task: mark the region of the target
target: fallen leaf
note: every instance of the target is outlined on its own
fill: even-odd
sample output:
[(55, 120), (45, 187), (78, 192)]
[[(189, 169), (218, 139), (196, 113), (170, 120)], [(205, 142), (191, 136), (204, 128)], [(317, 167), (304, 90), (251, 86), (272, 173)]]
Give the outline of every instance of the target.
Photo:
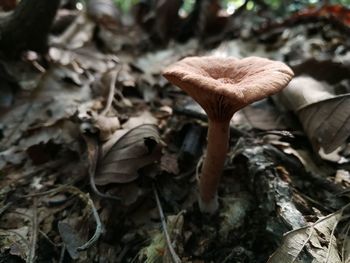
[(309, 226), (303, 227), (289, 232), (285, 234), (283, 239), (282, 244), (270, 258), (267, 263), (277, 263), (284, 262), (282, 263), (304, 262), (298, 260), (304, 248), (309, 252), (313, 259), (312, 262), (339, 263), (343, 262), (340, 257), (337, 246), (337, 240), (334, 235), (334, 231), (342, 217), (345, 209), (342, 209), (323, 218), (321, 218), (317, 221)]
[(332, 152), (345, 143), (350, 134), (350, 93), (345, 95), (332, 98), (312, 104), (300, 110), (299, 114), (301, 121), (302, 119), (303, 126), (307, 134), (313, 143), (318, 145), (323, 148), (325, 153), (330, 153)]
[(322, 148), (324, 153), (328, 154), (334, 151), (339, 147), (345, 144), (346, 140), (350, 135), (350, 94), (337, 95), (333, 94), (331, 87), (325, 83), (320, 82), (305, 76), (301, 76), (293, 79), (287, 87), (281, 92), (280, 96), (286, 106), (297, 114), (307, 135), (318, 152)]
[(144, 124), (129, 131), (118, 140), (106, 154), (99, 165), (96, 175), (95, 182), (98, 185), (105, 185), (111, 183), (125, 183), (133, 181), (139, 176), (138, 171), (140, 169), (159, 160), (161, 147), (159, 134), (156, 125)]

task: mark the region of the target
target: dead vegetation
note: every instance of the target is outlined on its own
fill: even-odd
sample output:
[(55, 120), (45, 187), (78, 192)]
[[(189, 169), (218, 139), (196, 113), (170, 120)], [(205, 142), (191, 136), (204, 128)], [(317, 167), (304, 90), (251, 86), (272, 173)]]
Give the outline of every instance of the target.
[[(18, 59), (1, 58), (0, 73), (0, 262), (221, 262), (304, 262), (350, 263), (349, 213), (350, 183), (350, 128), (349, 37), (344, 19), (334, 23), (334, 11), (301, 13), (285, 19), (286, 23), (268, 24), (258, 30), (256, 26), (264, 17), (256, 15), (257, 10), (238, 9), (235, 15), (221, 17), (214, 12), (195, 14), (196, 9), (185, 19), (177, 17), (176, 1), (155, 1), (159, 4), (149, 9), (139, 4), (134, 11), (138, 25), (130, 22), (130, 16), (114, 10), (112, 1), (90, 1), (89, 8), (80, 11), (60, 7), (48, 45), (48, 52), (44, 54), (27, 51)], [(231, 120), (229, 148), (219, 189), (219, 211), (211, 216), (200, 213), (197, 201), (197, 180), (201, 170), (206, 144), (207, 117), (201, 108), (181, 90), (167, 82), (160, 74), (165, 67), (187, 56), (207, 56), (238, 57), (258, 56), (282, 61), (289, 65), (296, 75), (287, 88), (277, 95), (250, 105), (237, 112)], [(212, 27), (224, 29), (214, 35)]]

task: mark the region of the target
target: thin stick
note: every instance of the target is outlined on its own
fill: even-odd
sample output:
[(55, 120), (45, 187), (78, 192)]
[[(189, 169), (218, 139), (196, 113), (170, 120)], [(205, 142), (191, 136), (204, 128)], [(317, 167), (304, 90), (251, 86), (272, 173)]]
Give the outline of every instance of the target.
[(166, 241), (168, 249), (170, 253), (173, 263), (181, 263), (181, 260), (177, 254), (172, 246), (171, 241), (169, 234), (167, 230), (167, 226), (166, 221), (161, 205), (157, 190), (154, 184), (153, 185), (153, 189), (160, 217), (163, 231)]
[(4, 206), (0, 208), (0, 217), (12, 204), (12, 202), (8, 202), (8, 203), (4, 205)]
[(63, 246), (62, 245), (59, 261), (59, 263), (63, 263), (66, 249), (66, 245), (64, 243)]
[(31, 245), (28, 258), (28, 262), (30, 263), (34, 263), (35, 261), (35, 257), (37, 241), (38, 231), (38, 224), (37, 205), (37, 198), (34, 197), (33, 200), (33, 207), (32, 226), (32, 232)]
[(100, 147), (98, 143), (95, 139), (85, 136), (84, 137), (85, 140), (88, 145), (89, 143), (93, 144), (93, 156), (90, 161), (90, 167), (88, 171), (89, 175), (90, 185), (93, 192), (98, 196), (104, 198), (110, 199), (116, 201), (120, 201), (121, 199), (120, 197), (114, 196), (100, 192), (96, 185), (94, 180), (95, 176), (98, 158), (98, 154), (99, 155), (101, 151)]
[(77, 251), (83, 251), (91, 247), (99, 238), (103, 232), (103, 229), (101, 221), (95, 206), (94, 205), (93, 201), (91, 199), (88, 194), (85, 194), (85, 197), (88, 198), (88, 205), (91, 207), (96, 224), (96, 229), (94, 234), (91, 238), (91, 239), (81, 246), (77, 248)]
[(100, 192), (95, 183), (94, 176), (95, 173), (94, 173), (90, 171), (89, 172), (90, 185), (93, 192), (98, 196), (103, 198), (110, 199), (116, 201), (120, 201), (121, 199), (120, 197), (114, 196)]
[(102, 234), (103, 233), (103, 229), (102, 224), (97, 211), (92, 200), (91, 199), (89, 195), (82, 192), (77, 188), (73, 186), (67, 185), (69, 186), (63, 186), (44, 192), (36, 194), (35, 196), (48, 194), (57, 193), (62, 191), (66, 191), (77, 195), (84, 201), (89, 205), (93, 213), (94, 218), (96, 223), (96, 229), (94, 234), (91, 239), (81, 246), (77, 248), (78, 251), (82, 251), (87, 249), (91, 247), (99, 238)]
[(108, 112), (112, 104), (114, 96), (115, 90), (115, 85), (117, 80), (117, 76), (118, 76), (120, 70), (114, 70), (110, 72), (111, 76), (111, 80), (109, 88), (109, 92), (105, 108), (104, 109), (100, 114), (101, 115), (106, 115)]

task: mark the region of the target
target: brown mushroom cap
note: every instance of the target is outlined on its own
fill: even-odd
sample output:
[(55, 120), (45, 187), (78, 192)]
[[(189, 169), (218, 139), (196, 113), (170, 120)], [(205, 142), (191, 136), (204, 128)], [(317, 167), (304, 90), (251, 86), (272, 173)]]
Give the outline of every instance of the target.
[(185, 91), (195, 100), (200, 104), (212, 120), (221, 121), (230, 119), (235, 112), (240, 109), (251, 103), (262, 99), (278, 92), (285, 87), (294, 75), (292, 70), (284, 63), (263, 58), (257, 57), (249, 57), (241, 59), (232, 58), (210, 57), (189, 57), (172, 64), (163, 71), (163, 76), (168, 79), (171, 83), (179, 87)]

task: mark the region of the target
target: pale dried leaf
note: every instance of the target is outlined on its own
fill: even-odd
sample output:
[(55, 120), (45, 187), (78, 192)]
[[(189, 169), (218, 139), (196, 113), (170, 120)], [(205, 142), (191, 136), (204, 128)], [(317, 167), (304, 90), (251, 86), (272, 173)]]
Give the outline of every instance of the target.
[(314, 263), (320, 262), (331, 263), (342, 263), (339, 255), (335, 236), (334, 235), (333, 230), (337, 225), (340, 220), (342, 215), (341, 211), (335, 213), (331, 216), (326, 219), (319, 222), (314, 227), (317, 231), (317, 235), (313, 235), (311, 240), (318, 239), (321, 244), (326, 242), (327, 246), (322, 246), (318, 248), (316, 247), (309, 250), (312, 256), (315, 258)]
[(300, 262), (296, 260), (304, 248), (306, 248), (313, 258), (313, 263), (321, 262), (330, 263), (341, 263), (341, 261), (337, 246), (336, 238), (334, 235), (334, 230), (340, 220), (342, 219), (343, 209), (336, 212), (318, 220), (318, 221), (307, 227), (300, 228), (286, 233), (283, 239), (282, 244), (271, 257), (267, 263), (281, 263), (279, 262), (287, 263)]
[(298, 115), (308, 136), (314, 144), (323, 148), (325, 153), (330, 153), (335, 150), (346, 141), (350, 134), (350, 94), (346, 94), (312, 104), (300, 110)]
[(282, 244), (278, 249), (270, 258), (267, 263), (279, 263), (283, 262), (284, 263), (301, 262), (301, 261), (297, 259), (299, 254), (300, 254), (309, 238), (309, 234), (306, 228), (301, 228), (300, 229), (294, 230), (290, 232), (286, 233), (282, 241)]
[(311, 141), (316, 150), (322, 148), (325, 153), (328, 154), (334, 151), (345, 143), (350, 134), (350, 94), (338, 95), (334, 95), (330, 86), (325, 83), (317, 81), (309, 77), (301, 76), (293, 79), (290, 83), (281, 93), (280, 98), (286, 106), (297, 114), (307, 135)]

